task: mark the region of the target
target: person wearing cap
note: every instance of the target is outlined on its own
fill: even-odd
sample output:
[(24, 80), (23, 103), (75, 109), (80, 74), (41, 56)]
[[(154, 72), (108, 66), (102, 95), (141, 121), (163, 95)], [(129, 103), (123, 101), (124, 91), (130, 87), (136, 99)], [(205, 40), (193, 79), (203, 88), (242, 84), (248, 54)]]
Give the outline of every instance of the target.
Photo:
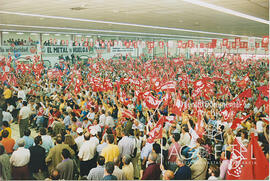
[(10, 162), (12, 166), (12, 176), (14, 180), (25, 180), (30, 179), (30, 176), (28, 168), (28, 164), (30, 160), (30, 153), (29, 149), (24, 148), (25, 142), (22, 138), (18, 140), (18, 144), (19, 148), (15, 151), (12, 154), (10, 158)]
[(75, 138), (75, 143), (77, 144), (78, 148), (79, 151), (84, 141), (83, 129), (79, 127), (79, 129), (78, 127), (76, 131), (78, 136), (79, 137)]
[[(81, 177), (86, 176), (90, 173), (89, 172), (91, 169), (96, 167), (96, 148), (99, 143), (98, 139), (95, 136), (96, 132), (95, 131), (91, 131), (90, 134), (87, 131), (84, 135), (84, 141), (80, 149), (79, 150), (78, 156), (80, 161), (80, 173)], [(91, 136), (89, 135), (91, 134)]]

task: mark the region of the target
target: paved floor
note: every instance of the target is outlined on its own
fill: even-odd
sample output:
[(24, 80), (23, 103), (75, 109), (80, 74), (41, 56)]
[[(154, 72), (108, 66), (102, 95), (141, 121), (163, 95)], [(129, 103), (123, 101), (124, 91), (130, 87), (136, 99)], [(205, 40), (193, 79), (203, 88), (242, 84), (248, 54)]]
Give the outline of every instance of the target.
[[(10, 126), (12, 130), (12, 135), (11, 135), (13, 139), (18, 140), (16, 139), (20, 138), (19, 129), (19, 124), (10, 123), (12, 124)], [(31, 135), (34, 139), (38, 134), (35, 130), (36, 129), (30, 129), (31, 131)]]

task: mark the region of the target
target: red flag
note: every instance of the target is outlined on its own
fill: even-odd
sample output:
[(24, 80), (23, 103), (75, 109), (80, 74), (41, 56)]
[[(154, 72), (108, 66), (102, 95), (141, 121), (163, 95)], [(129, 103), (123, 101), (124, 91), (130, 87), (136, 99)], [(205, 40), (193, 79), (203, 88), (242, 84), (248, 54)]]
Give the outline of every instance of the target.
[(197, 124), (196, 122), (195, 130), (197, 134), (200, 138), (202, 138), (205, 132), (204, 128), (203, 119), (202, 121), (202, 116), (203, 115), (199, 114)]
[(246, 120), (252, 115), (250, 114), (241, 118), (235, 118), (232, 125), (231, 124), (231, 129), (233, 129), (233, 130), (237, 128), (238, 124), (240, 124)]
[(247, 149), (246, 160), (245, 159), (246, 164), (242, 164), (243, 167), (241, 169), (239, 180), (262, 180), (267, 179), (265, 178), (269, 176), (269, 162), (266, 158), (261, 148), (258, 143), (257, 138), (253, 135), (255, 134), (251, 134), (251, 139)]
[(124, 111), (123, 109), (122, 116), (122, 117), (126, 118), (130, 118), (135, 119), (134, 112), (127, 109), (125, 109)]
[(265, 100), (261, 99), (261, 95), (259, 93), (259, 95), (255, 104), (255, 105), (258, 109), (265, 104), (267, 104), (267, 101), (263, 101)]
[(257, 88), (260, 92), (261, 93), (265, 96), (269, 97), (269, 85), (265, 86), (257, 87)]
[(147, 107), (151, 109), (157, 109), (161, 102), (160, 100), (159, 100), (155, 97), (150, 94), (150, 95), (147, 96), (144, 101), (145, 102)]
[(246, 90), (241, 93), (240, 93), (238, 97), (241, 98), (245, 98), (243, 97), (247, 98), (251, 98), (252, 96), (252, 92), (251, 88), (250, 88)]
[(238, 87), (243, 88), (245, 88), (246, 87), (249, 80), (249, 73), (238, 83)]
[(152, 143), (156, 140), (154, 139), (161, 139), (162, 137), (162, 131), (164, 120), (165, 119), (160, 119), (157, 123), (155, 127), (148, 133), (149, 137), (147, 140), (149, 143)]
[(226, 122), (233, 119), (235, 117), (236, 113), (236, 111), (229, 107), (226, 108), (222, 111), (220, 112), (222, 115), (224, 119), (225, 122), (226, 120)]
[[(238, 138), (237, 137), (234, 141), (232, 149), (230, 162), (229, 165), (226, 176), (226, 180), (239, 180), (241, 175), (244, 160), (247, 158), (247, 151), (246, 147), (242, 144), (242, 142), (238, 140)], [(249, 174), (247, 173), (246, 173), (244, 174)]]
[(174, 92), (176, 91), (176, 81), (170, 81), (168, 82), (167, 82), (161, 86), (161, 90), (163, 91), (167, 91)]

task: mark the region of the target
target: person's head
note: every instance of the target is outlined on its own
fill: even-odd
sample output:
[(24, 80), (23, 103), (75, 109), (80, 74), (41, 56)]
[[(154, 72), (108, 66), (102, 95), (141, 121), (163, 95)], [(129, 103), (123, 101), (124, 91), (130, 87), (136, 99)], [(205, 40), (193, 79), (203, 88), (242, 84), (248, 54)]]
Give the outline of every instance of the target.
[(64, 136), (66, 137), (65, 138), (64, 143), (70, 146), (73, 146), (75, 143), (75, 141), (72, 135), (68, 134)]
[(0, 155), (4, 154), (5, 152), (5, 148), (0, 142)]
[(107, 142), (110, 144), (113, 144), (114, 142), (114, 136), (112, 134), (108, 134), (106, 140), (107, 138)]
[(187, 125), (183, 125), (182, 128), (182, 133), (186, 133), (189, 132), (188, 127)]
[(60, 171), (58, 169), (54, 169), (51, 171), (50, 178), (53, 180), (59, 180), (60, 178)]
[(105, 162), (105, 158), (102, 156), (98, 156), (97, 159), (97, 164), (101, 166), (103, 166)]
[(209, 169), (208, 170), (209, 175), (217, 177), (219, 177), (220, 173), (220, 170), (218, 166), (216, 165), (210, 165)]
[(82, 136), (83, 134), (83, 129), (81, 128), (77, 128), (77, 130), (76, 131), (79, 136)]
[(42, 144), (42, 140), (41, 136), (36, 136), (34, 139), (35, 146), (36, 145), (41, 145)]
[(155, 163), (157, 159), (157, 154), (153, 152), (152, 151), (149, 155), (148, 160), (150, 163)]
[(115, 157), (113, 161), (115, 166), (120, 166), (120, 158), (119, 157)]
[(129, 155), (125, 155), (123, 158), (122, 163), (123, 161), (124, 165), (129, 165), (130, 164), (132, 160), (130, 156)]
[(7, 138), (9, 136), (9, 132), (7, 130), (3, 130), (2, 135), (3, 138)]
[(90, 140), (90, 135), (87, 131), (84, 135), (84, 139), (87, 141)]
[(62, 155), (63, 159), (67, 159), (70, 158), (71, 154), (70, 156), (70, 153), (68, 149), (63, 149), (62, 151)]
[(161, 153), (161, 148), (159, 144), (155, 143), (154, 143), (152, 147), (152, 150), (157, 154)]
[(25, 145), (25, 143), (24, 139), (20, 138), (17, 143), (18, 145), (18, 147), (24, 147)]
[(40, 135), (46, 135), (47, 133), (47, 132), (46, 128), (41, 128), (40, 131)]
[(108, 175), (112, 175), (112, 174), (114, 170), (114, 162), (107, 162), (105, 165), (105, 173)]
[(163, 180), (173, 180), (174, 178), (174, 172), (170, 170), (166, 170), (164, 174)]
[(231, 152), (227, 150), (225, 152), (224, 150), (221, 154), (221, 159), (226, 160), (230, 160), (231, 154)]
[(58, 135), (57, 137), (56, 135), (56, 143), (58, 144), (62, 144), (63, 141), (62, 136)]
[(178, 133), (174, 133), (173, 136), (173, 140), (171, 141), (175, 142), (178, 142), (180, 139), (180, 134)]
[(9, 123), (6, 121), (4, 121), (2, 126), (3, 128), (7, 128), (10, 127)]
[(23, 106), (27, 106), (27, 102), (25, 101), (23, 101)]
[(30, 136), (31, 132), (30, 129), (26, 129), (24, 132), (24, 136)]

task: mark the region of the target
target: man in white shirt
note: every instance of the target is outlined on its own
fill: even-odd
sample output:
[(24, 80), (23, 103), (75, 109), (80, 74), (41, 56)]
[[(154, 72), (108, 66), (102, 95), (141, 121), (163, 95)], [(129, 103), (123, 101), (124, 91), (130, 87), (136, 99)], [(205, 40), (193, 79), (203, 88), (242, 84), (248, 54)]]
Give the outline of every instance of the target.
[(102, 109), (101, 113), (102, 113), (99, 117), (99, 125), (102, 127), (104, 127), (106, 120), (105, 110)]
[(96, 119), (93, 121), (93, 125), (89, 127), (89, 130), (95, 130), (97, 132), (101, 132), (101, 127), (99, 125), (97, 120)]
[(105, 126), (107, 126), (111, 128), (115, 127), (115, 123), (112, 117), (110, 112), (107, 113), (108, 115), (106, 118)]
[(18, 98), (20, 98), (25, 101), (26, 100), (26, 96), (25, 92), (22, 88), (22, 87), (19, 86), (18, 89), (15, 87), (12, 88), (18, 92), (17, 97)]
[(89, 172), (91, 169), (96, 167), (96, 162), (95, 158), (96, 154), (96, 148), (99, 143), (98, 139), (94, 136), (95, 132), (91, 131), (91, 139), (89, 133), (85, 133), (84, 136), (84, 141), (79, 151), (78, 156), (80, 160), (80, 174), (83, 178), (83, 176), (87, 176)]
[(8, 111), (4, 111), (2, 112), (3, 116), (3, 121), (8, 121), (6, 122), (12, 123), (13, 122), (13, 118), (10, 112)]
[(78, 149), (79, 151), (84, 141), (83, 129), (81, 128), (77, 128), (77, 132), (78, 136), (75, 140), (76, 145), (77, 143)]
[(28, 106), (27, 108), (27, 102), (25, 101), (23, 102), (23, 106), (20, 110), (19, 113), (19, 117), (18, 121), (19, 125), (20, 137), (24, 136), (24, 132), (27, 128), (28, 129), (30, 114), (31, 116), (31, 110), (30, 110)]
[(90, 111), (87, 115), (87, 118), (92, 122), (95, 118), (94, 108), (92, 107), (91, 106)]
[(11, 154), (10, 162), (13, 167), (12, 171), (12, 175), (13, 179), (18, 180), (26, 180), (30, 179), (30, 176), (28, 168), (28, 164), (30, 160), (30, 152), (29, 150), (24, 148), (25, 142), (23, 139), (19, 139), (18, 142), (18, 144), (19, 148)]

